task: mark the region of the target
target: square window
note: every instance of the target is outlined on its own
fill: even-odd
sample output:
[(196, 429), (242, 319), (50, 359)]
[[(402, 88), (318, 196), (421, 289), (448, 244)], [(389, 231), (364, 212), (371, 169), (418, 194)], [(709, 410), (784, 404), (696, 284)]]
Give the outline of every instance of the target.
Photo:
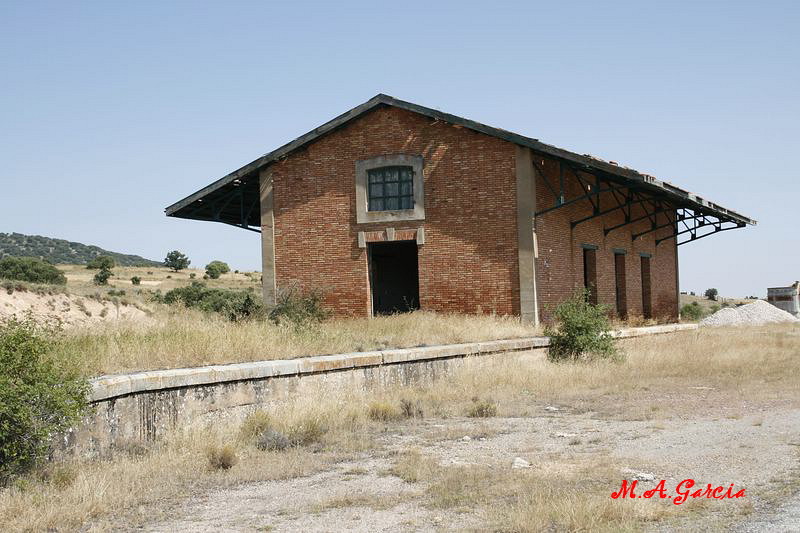
[(413, 188), (413, 179), (414, 173), (412, 168), (408, 166), (387, 166), (368, 170), (368, 211), (401, 210), (414, 209)]

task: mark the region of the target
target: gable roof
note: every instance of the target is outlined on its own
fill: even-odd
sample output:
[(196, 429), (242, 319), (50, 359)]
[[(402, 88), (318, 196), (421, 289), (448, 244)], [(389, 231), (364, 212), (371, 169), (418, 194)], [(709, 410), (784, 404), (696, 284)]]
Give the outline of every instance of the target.
[[(630, 185), (649, 190), (674, 202), (679, 206), (706, 212), (738, 223), (755, 225), (756, 221), (734, 211), (714, 203), (667, 182), (629, 168), (620, 166), (589, 155), (582, 155), (544, 143), (538, 140), (399, 99), (383, 94), (379, 94), (374, 97), (290, 142), (258, 158), (181, 200), (165, 208), (166, 216), (225, 222), (243, 227), (260, 225), (258, 210), (249, 205), (246, 217), (242, 214), (245, 204), (244, 196), (258, 195), (258, 171), (294, 151), (339, 128), (379, 107), (388, 106), (402, 109), (466, 128), (522, 146), (528, 147), (536, 152), (572, 163), (588, 172), (599, 172), (619, 178)], [(197, 205), (207, 200), (231, 201), (229, 197), (234, 195), (238, 187), (242, 201), (238, 209), (235, 203), (227, 212), (225, 208), (213, 215), (212, 209)]]

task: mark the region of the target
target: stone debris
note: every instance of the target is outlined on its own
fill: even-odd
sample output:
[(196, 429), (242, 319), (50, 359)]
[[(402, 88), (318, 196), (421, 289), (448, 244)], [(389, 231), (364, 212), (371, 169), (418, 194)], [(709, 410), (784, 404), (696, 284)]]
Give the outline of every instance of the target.
[(512, 469), (530, 468), (531, 464), (526, 460), (520, 457), (515, 457), (515, 458), (512, 463)]
[(796, 318), (791, 314), (772, 305), (762, 300), (757, 301), (737, 307), (731, 307), (723, 308), (702, 320), (699, 326), (726, 326), (749, 325), (761, 325), (771, 323), (800, 322), (800, 319)]
[(470, 436), (466, 436), (466, 435), (460, 439), (464, 442), (468, 442), (472, 440)]
[(651, 482), (655, 480), (655, 475), (651, 473), (645, 472), (638, 472), (634, 470), (626, 468), (622, 470), (622, 474), (626, 476), (627, 479), (636, 480), (644, 482)]
[(561, 410), (559, 408), (554, 406), (549, 405), (544, 408), (544, 410), (550, 412), (557, 412)]
[(575, 437), (578, 435), (575, 433), (557, 433), (555, 436), (559, 438), (570, 438)]

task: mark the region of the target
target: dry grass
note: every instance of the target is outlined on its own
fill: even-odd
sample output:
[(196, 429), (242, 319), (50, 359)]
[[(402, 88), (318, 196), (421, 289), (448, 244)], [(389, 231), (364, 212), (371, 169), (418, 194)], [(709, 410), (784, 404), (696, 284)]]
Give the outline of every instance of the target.
[[(428, 416), (461, 418), (476, 398), (492, 398), (499, 415), (520, 415), (548, 404), (577, 406), (584, 402), (596, 409), (626, 412), (649, 394), (668, 394), (681, 399), (656, 416), (678, 416), (682, 410), (697, 411), (690, 398), (722, 391), (730, 397), (745, 396), (748, 402), (797, 400), (796, 376), (800, 370), (800, 336), (795, 326), (775, 326), (736, 330), (715, 329), (628, 340), (621, 344), (628, 357), (624, 363), (553, 364), (539, 354), (512, 354), (505, 358), (470, 358), (461, 369), (429, 386), (390, 388), (375, 392), (353, 389), (311, 391), (270, 411), (269, 417), (257, 413), (244, 424), (214, 426), (174, 432), (163, 444), (150, 448), (131, 447), (136, 453), (119, 453), (110, 460), (53, 464), (61, 473), (31, 476), (0, 492), (0, 521), (7, 530), (75, 529), (89, 523), (113, 529), (116, 520), (123, 520), (127, 526), (165, 517), (176, 502), (195, 491), (259, 480), (291, 478), (327, 468), (332, 462), (375, 451), (388, 423), (380, 416), (370, 416), (370, 405), (387, 403), (393, 412), (407, 402)], [(418, 451), (401, 457), (390, 473), (418, 486), (422, 505), (437, 510), (476, 510), (490, 528), (503, 531), (572, 530), (628, 530), (665, 516), (663, 506), (637, 501), (611, 501), (606, 490), (619, 481), (619, 468), (596, 454), (569, 468), (498, 469), (487, 466), (440, 466)], [(282, 451), (259, 451), (252, 438), (269, 427), (290, 437), (291, 445)], [(220, 446), (230, 444), (239, 462), (227, 469), (212, 469), (206, 454), (210, 445)], [(353, 502), (379, 507), (384, 504), (354, 498)], [(335, 501), (330, 506), (348, 505), (346, 501)]]
[(642, 523), (667, 516), (672, 509), (658, 501), (615, 501), (610, 499), (608, 489), (619, 483), (619, 469), (603, 457), (586, 460), (582, 463), (556, 467), (515, 470), (503, 469), (492, 466), (443, 466), (424, 456), (417, 450), (412, 450), (400, 456), (390, 472), (406, 482), (425, 485), (422, 503), (429, 508), (480, 514), (493, 531), (638, 531)]
[[(224, 274), (217, 280), (203, 280), (204, 268), (189, 268), (176, 273), (165, 267), (116, 267), (112, 269), (113, 275), (109, 280), (107, 289), (102, 289), (92, 283), (93, 277), (97, 270), (86, 269), (85, 265), (58, 265), (59, 270), (63, 272), (67, 279), (67, 287), (71, 292), (79, 294), (92, 294), (98, 290), (115, 289), (122, 289), (132, 296), (138, 291), (157, 290), (164, 292), (174, 288), (187, 285), (193, 281), (202, 281), (211, 287), (235, 289), (243, 289), (252, 288), (260, 291), (261, 281), (261, 273), (256, 271)], [(141, 279), (140, 285), (133, 285), (131, 279), (134, 275)]]
[(313, 328), (300, 329), (264, 321), (231, 322), (221, 317), (192, 310), (160, 306), (154, 320), (144, 323), (110, 323), (94, 325), (90, 328), (70, 330), (64, 333), (64, 351), (79, 357), (88, 375), (92, 375), (237, 362), (291, 358), (308, 355), (337, 353), (520, 337), (535, 335), (538, 331), (513, 317), (445, 315), (428, 312), (360, 319), (336, 319), (327, 321)]

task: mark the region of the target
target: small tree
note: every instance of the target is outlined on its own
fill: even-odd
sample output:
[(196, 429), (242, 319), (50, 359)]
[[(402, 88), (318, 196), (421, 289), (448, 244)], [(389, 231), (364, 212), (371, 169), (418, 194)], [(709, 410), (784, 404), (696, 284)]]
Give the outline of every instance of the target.
[(113, 275), (112, 271), (106, 268), (101, 268), (95, 275), (93, 279), (94, 284), (99, 285), (108, 285), (108, 279)]
[(191, 262), (187, 256), (181, 252), (177, 250), (173, 250), (167, 254), (166, 259), (165, 257), (164, 265), (176, 272), (177, 272), (188, 267)]
[(548, 351), (548, 357), (552, 361), (591, 359), (596, 357), (607, 358), (617, 357), (617, 352), (614, 342), (614, 338), (609, 334), (610, 326), (607, 314), (609, 310), (607, 306), (591, 304), (588, 300), (590, 292), (586, 289), (579, 289), (568, 299), (562, 302), (555, 308), (554, 315), (558, 328), (547, 327), (546, 333), (550, 338), (550, 347)]
[(109, 256), (96, 256), (88, 262), (86, 268), (89, 269), (104, 269), (110, 270), (116, 266), (113, 258)]
[(718, 290), (715, 288), (710, 288), (706, 290), (704, 294), (705, 298), (709, 300), (716, 301), (718, 296)]
[(217, 279), (223, 274), (230, 272), (230, 269), (227, 263), (223, 262), (224, 261), (215, 260), (206, 265), (206, 274), (209, 278), (213, 279)]
[(11, 320), (0, 323), (0, 486), (12, 476), (22, 473), (45, 457), (55, 434), (66, 429), (78, 420), (86, 405), (85, 401), (88, 385), (75, 368), (70, 366), (69, 359), (59, 360), (54, 357), (55, 346), (53, 338), (57, 332), (44, 329), (31, 321)]
[(138, 276), (135, 276), (131, 277), (131, 283), (134, 285), (140, 285), (141, 283), (141, 278)]

